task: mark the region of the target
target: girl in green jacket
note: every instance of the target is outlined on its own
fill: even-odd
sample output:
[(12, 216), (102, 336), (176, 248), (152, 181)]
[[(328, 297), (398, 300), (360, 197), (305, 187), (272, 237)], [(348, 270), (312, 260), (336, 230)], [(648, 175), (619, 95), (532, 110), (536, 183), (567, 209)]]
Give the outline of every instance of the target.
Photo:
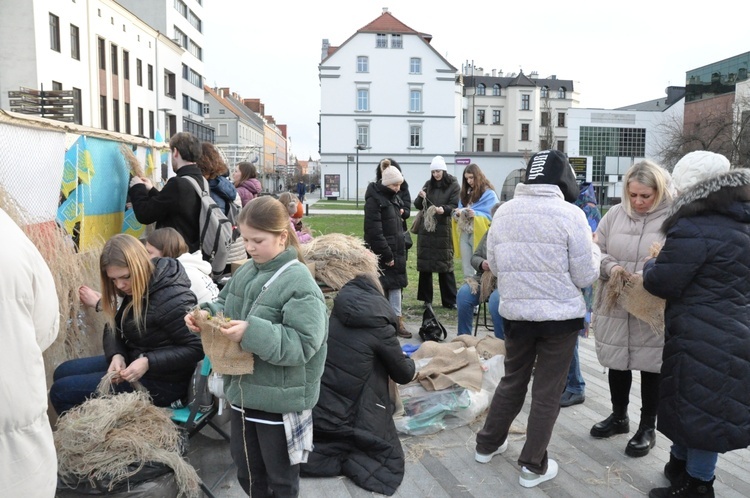
[[(303, 263), (296, 237), (290, 227), (288, 214), (284, 205), (268, 195), (248, 203), (239, 214), (239, 229), (251, 259), (236, 271), (215, 302), (203, 304), (201, 313), (215, 315), (220, 312), (231, 319), (219, 329), (223, 335), (253, 355), (253, 374), (224, 375), (224, 388), (227, 400), (231, 403), (231, 452), (238, 469), (238, 480), (244, 491), (255, 496), (297, 496), (299, 491), (299, 463), (305, 462), (312, 447), (311, 409), (317, 403), (325, 361), (328, 320), (324, 298), (311, 273)], [(195, 318), (189, 313), (185, 320), (192, 331), (199, 332)]]

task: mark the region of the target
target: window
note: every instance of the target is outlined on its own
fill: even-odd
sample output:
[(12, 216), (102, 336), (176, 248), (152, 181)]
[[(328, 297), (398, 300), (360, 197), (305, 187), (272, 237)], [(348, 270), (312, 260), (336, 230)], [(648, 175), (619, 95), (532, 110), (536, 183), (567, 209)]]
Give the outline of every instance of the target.
[(148, 88), (149, 90), (153, 90), (153, 66), (150, 64), (148, 64), (147, 69), (147, 82)]
[(114, 131), (119, 132), (120, 130), (120, 115), (119, 100), (117, 99), (113, 99), (113, 119)]
[(369, 90), (365, 89), (357, 89), (357, 104), (356, 111), (369, 111)]
[(73, 105), (74, 123), (78, 124), (82, 124), (82, 99), (81, 101), (82, 94), (80, 89), (76, 88), (72, 88), (73, 96), (74, 102), (73, 100)]
[(544, 98), (548, 98), (549, 94), (549, 89), (547, 86), (543, 86), (541, 89), (541, 97)]
[(154, 111), (149, 111), (148, 115), (149, 129), (149, 138), (153, 139), (154, 137), (155, 139), (155, 118)]
[(63, 89), (62, 83), (56, 81), (52, 81), (52, 90), (55, 91), (62, 91)]
[(200, 32), (202, 32), (202, 23), (200, 18), (198, 18), (196, 14), (191, 10), (190, 10), (188, 14), (188, 20), (193, 27)]
[(564, 153), (565, 151), (565, 141), (561, 140), (560, 139), (557, 143), (557, 150)]
[(144, 109), (139, 107), (137, 110), (138, 128), (138, 135), (143, 136), (145, 136), (144, 131)]
[(164, 87), (165, 95), (174, 99), (176, 95), (176, 87), (175, 74), (165, 69), (164, 74)]
[(59, 17), (49, 12), (49, 25), (50, 47), (53, 50), (59, 52), (61, 51), (60, 44), (60, 28)]
[(190, 40), (190, 53), (197, 58), (197, 59), (202, 60), (202, 48), (196, 44), (193, 40)]
[(500, 139), (494, 138), (492, 140), (492, 151), (495, 152), (500, 152)]
[(526, 94), (527, 95), (522, 95), (522, 101), (521, 110), (530, 110), (530, 95)]
[(118, 67), (118, 49), (117, 45), (113, 44), (111, 44), (111, 60), (112, 74), (116, 76), (119, 72)]
[(500, 124), (501, 120), (501, 111), (499, 110), (493, 110), (493, 124), (498, 125)]
[(105, 42), (103, 38), (98, 38), (98, 48), (99, 70), (106, 70), (106, 55)]
[(182, 69), (183, 79), (185, 79), (195, 86), (199, 88), (203, 88), (202, 76), (190, 68), (186, 64), (182, 64)]
[[(192, 98), (185, 94), (184, 93), (182, 97), (183, 103), (183, 109), (191, 113), (201, 116), (203, 112), (203, 106), (202, 102), (200, 102)], [(239, 130), (243, 132), (243, 129)]]
[(124, 103), (124, 109), (125, 129), (125, 133), (130, 134), (131, 134), (131, 116), (130, 103)]
[(71, 23), (70, 28), (70, 36), (71, 54), (71, 58), (76, 60), (80, 60), (80, 45), (79, 28)]
[(129, 52), (124, 50), (123, 51), (123, 73), (125, 81), (130, 79), (129, 62)]
[(204, 116), (208, 116), (209, 114), (209, 104), (204, 102), (203, 107), (203, 114)]
[(409, 69), (410, 74), (421, 74), (421, 58), (415, 58), (410, 58), (410, 71)]
[(493, 91), (492, 95), (495, 96), (501, 96), (501, 88), (499, 84), (494, 84), (493, 87)]
[(559, 112), (557, 116), (557, 126), (560, 127), (564, 127), (566, 126), (565, 121), (565, 113), (561, 112)]
[(185, 17), (187, 17), (187, 10), (188, 12), (187, 5), (181, 0), (175, 0), (174, 3), (174, 7), (179, 13)]
[(409, 112), (422, 112), (422, 94), (421, 90), (410, 90), (410, 103)]
[(486, 95), (486, 88), (485, 84), (481, 83), (477, 86), (477, 95), (483, 96)]
[(550, 122), (550, 113), (545, 111), (541, 113), (541, 126), (545, 126), (543, 127), (549, 126)]
[(219, 131), (218, 135), (221, 136), (228, 136), (228, 124), (224, 123), (220, 123), (219, 126)]
[(565, 99), (566, 97), (566, 88), (564, 87), (560, 87), (558, 91), (558, 99)]
[(476, 124), (484, 124), (485, 122), (485, 110), (479, 109), (476, 114)]
[(100, 100), (99, 104), (100, 108), (100, 125), (102, 129), (107, 129), (107, 103), (106, 96), (101, 95), (99, 99)]
[(188, 36), (183, 32), (176, 26), (174, 26), (174, 40), (183, 48), (188, 48)]
[(411, 124), (410, 127), (410, 147), (417, 148), (421, 147), (422, 142), (421, 138), (422, 134), (422, 125)]
[(481, 152), (485, 150), (485, 139), (483, 138), (477, 138), (476, 143), (476, 150), (477, 152)]
[(363, 124), (357, 124), (357, 143), (366, 147), (369, 147), (369, 125)]
[(143, 86), (142, 64), (142, 63), (141, 59), (136, 59), (136, 82), (138, 86)]
[(548, 140), (544, 139), (541, 139), (540, 142), (540, 149), (543, 150), (548, 150), (549, 148), (549, 144)]
[(376, 34), (376, 48), (387, 48), (388, 45), (387, 34)]
[(402, 38), (400, 34), (391, 34), (391, 48), (396, 48), (400, 49), (403, 48), (402, 45)]
[(369, 58), (366, 56), (358, 56), (357, 59), (357, 72), (360, 73), (365, 73), (369, 72)]
[(521, 140), (524, 141), (528, 141), (529, 139), (529, 124), (525, 123), (521, 125)]

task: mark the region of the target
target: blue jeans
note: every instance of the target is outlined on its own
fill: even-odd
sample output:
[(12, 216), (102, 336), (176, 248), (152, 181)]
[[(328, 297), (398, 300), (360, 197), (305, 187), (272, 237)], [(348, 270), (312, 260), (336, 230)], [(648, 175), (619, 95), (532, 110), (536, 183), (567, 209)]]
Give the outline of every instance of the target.
[(574, 350), (573, 358), (571, 362), (567, 378), (567, 381), (565, 390), (574, 394), (584, 394), (585, 390), (585, 382), (581, 373), (578, 352), (578, 340), (576, 343)]
[[(458, 318), (457, 335), (473, 333), (474, 322), (473, 307), (479, 305), (479, 293), (473, 295), (468, 284), (464, 284), (458, 291), (456, 300), (458, 311)], [(499, 312), (500, 297), (496, 288), (491, 294), (487, 304), (493, 324), (495, 338), (504, 339), (503, 328), (503, 322)]]
[(718, 458), (718, 453), (703, 450), (687, 448), (681, 445), (673, 444), (671, 447), (671, 454), (677, 458), (686, 461), (686, 471), (691, 477), (699, 479), (703, 481), (710, 481), (714, 476), (715, 469)]
[[(50, 400), (58, 415), (82, 403), (94, 394), (101, 379), (106, 375), (109, 365), (104, 356), (91, 357), (69, 360), (58, 366), (53, 375), (53, 384), (50, 390)], [(144, 377), (140, 379), (141, 384), (147, 389), (152, 398), (155, 405), (163, 407), (169, 406), (173, 401), (186, 398), (189, 381), (177, 382), (158, 381)], [(127, 381), (112, 386), (117, 393), (134, 391), (132, 387)]]

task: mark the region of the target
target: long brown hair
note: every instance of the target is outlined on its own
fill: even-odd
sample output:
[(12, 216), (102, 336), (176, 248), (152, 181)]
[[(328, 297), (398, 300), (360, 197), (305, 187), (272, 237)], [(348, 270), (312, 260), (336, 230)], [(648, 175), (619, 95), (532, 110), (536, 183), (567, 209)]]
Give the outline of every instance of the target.
[[(473, 203), (477, 202), (487, 189), (494, 190), (494, 187), (484, 174), (477, 164), (473, 163), (466, 167), (461, 175), (462, 179), (461, 186), (460, 199), (463, 206), (466, 207)], [(472, 188), (468, 183), (465, 177), (467, 173), (473, 175), (474, 181), (474, 187)]]
[(292, 229), (287, 208), (278, 200), (270, 196), (262, 196), (246, 204), (241, 211), (238, 219), (239, 223), (252, 228), (277, 235), (286, 231), (287, 235), (285, 246), (287, 249), (291, 244), (296, 250), (298, 260), (303, 263), (305, 262), (295, 231)]
[(163, 257), (177, 258), (188, 251), (188, 247), (182, 235), (175, 229), (171, 227), (163, 227), (153, 231), (147, 238), (146, 242), (161, 252)]
[(154, 271), (154, 265), (143, 243), (131, 235), (125, 234), (115, 234), (105, 244), (100, 255), (100, 273), (102, 293), (102, 310), (106, 313), (110, 326), (114, 328), (114, 320), (117, 309), (117, 298), (120, 294), (112, 281), (107, 274), (107, 268), (111, 266), (129, 269), (132, 294), (132, 299), (123, 311), (123, 318), (132, 307), (134, 320), (137, 328), (141, 331), (145, 311), (148, 305), (148, 286)]
[(248, 162), (241, 162), (237, 164), (237, 168), (240, 172), (240, 178), (234, 183), (235, 187), (240, 186), (243, 182), (252, 178), (257, 178), (257, 172), (256, 168), (252, 163)]
[(227, 173), (228, 169), (221, 155), (215, 147), (210, 142), (202, 142), (201, 144), (202, 154), (196, 162), (204, 177), (210, 180)]

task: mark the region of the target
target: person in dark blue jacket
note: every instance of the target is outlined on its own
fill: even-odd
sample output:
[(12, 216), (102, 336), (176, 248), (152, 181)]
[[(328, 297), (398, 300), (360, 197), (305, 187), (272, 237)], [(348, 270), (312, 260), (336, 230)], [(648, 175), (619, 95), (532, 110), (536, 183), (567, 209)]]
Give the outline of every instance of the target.
[(674, 168), (673, 181), (680, 194), (663, 225), (666, 241), (657, 258), (647, 261), (643, 270), (643, 285), (647, 291), (666, 300), (665, 319), (665, 338), (658, 407), (658, 429), (673, 442), (664, 473), (671, 483), (670, 487), (652, 489), (648, 497), (689, 496), (714, 497), (714, 475), (718, 454), (750, 446), (750, 283), (750, 169), (729, 170), (730, 163), (723, 155), (697, 150), (683, 157)]

